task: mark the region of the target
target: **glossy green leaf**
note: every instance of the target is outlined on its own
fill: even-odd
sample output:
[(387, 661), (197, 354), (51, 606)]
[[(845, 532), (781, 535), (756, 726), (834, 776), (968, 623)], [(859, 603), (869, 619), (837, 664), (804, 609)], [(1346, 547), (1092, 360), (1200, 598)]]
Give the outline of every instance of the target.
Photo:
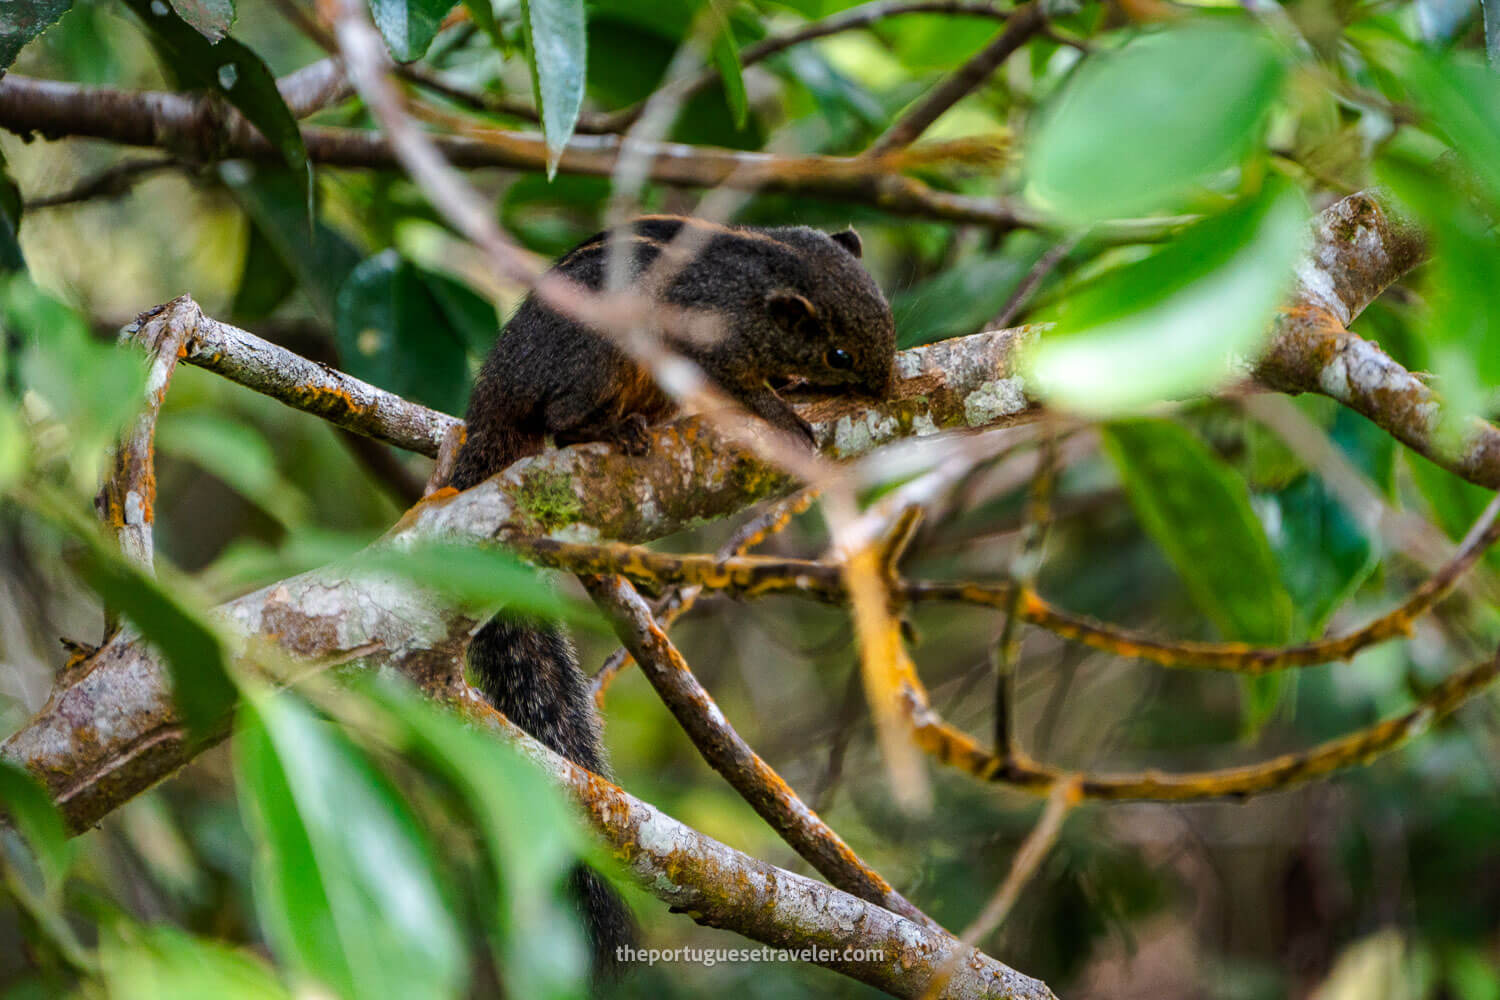
[(75, 851), (63, 818), (46, 791), (29, 772), (9, 760), (0, 759), (0, 814), (24, 836), (35, 856), (47, 885), (55, 891), (66, 877)]
[(1101, 219), (1133, 216), (1175, 207), (1189, 191), (1245, 158), (1280, 89), (1286, 66), (1271, 39), (1245, 23), (1224, 21), (1146, 33), (1116, 51), (1096, 53), (1087, 60), (1046, 115), (1027, 147), (1026, 193), (1041, 208), (1079, 224)]
[(5, 0), (0, 6), (0, 71), (4, 70), (13, 63), (22, 47), (59, 19), (71, 6), (71, 0)]
[(1306, 238), (1306, 205), (1290, 186), (1272, 182), (1261, 195), (1184, 230), (1172, 243), (1142, 260), (1111, 271), (1096, 282), (1069, 295), (1054, 330), (1043, 335), (1027, 362), (1036, 389), (1056, 405), (1096, 416), (1124, 412), (1158, 400), (1207, 391), (1231, 375), (1238, 360), (1253, 353), (1269, 331), (1271, 321), (1293, 278), (1295, 263)]
[(25, 270), (25, 260), (20, 246), (19, 235), (23, 205), (20, 190), (8, 173), (4, 156), (0, 152), (0, 274)]
[(227, 37), (213, 44), (160, 0), (124, 0), (145, 25), (168, 68), (189, 88), (217, 91), (250, 120), (277, 149), (288, 166), (302, 176), (308, 176), (307, 154), (297, 122), (279, 93), (274, 76), (258, 55), (235, 39)]
[(174, 588), (122, 557), (110, 542), (91, 530), (74, 533), (83, 544), (77, 558), (77, 570), (105, 604), (127, 618), (164, 657), (171, 678), (174, 703), (191, 733), (197, 738), (207, 738), (221, 730), (237, 697), (237, 688), (229, 673), (226, 649), (202, 612), (181, 599)]
[(549, 152), (548, 176), (554, 175), (561, 152), (572, 136), (581, 108), (585, 88), (588, 41), (583, 0), (521, 0), (523, 35), (532, 76), (534, 94)]
[(537, 767), (491, 733), (479, 731), (402, 686), (376, 682), (358, 689), (383, 710), (409, 755), (421, 761), (458, 793), (481, 835), (496, 881), (489, 894), (495, 906), (489, 917), (499, 949), (499, 968), (511, 996), (564, 997), (585, 994), (587, 961), (576, 908), (568, 890), (571, 870), (590, 845), (576, 814), (557, 787)]
[(473, 611), (490, 611), (501, 607), (518, 614), (600, 628), (604, 625), (592, 605), (559, 596), (542, 572), (498, 547), (439, 542), (427, 542), (407, 548), (377, 548), (361, 553), (352, 565), (352, 572), (373, 572), (398, 575), (441, 594)]
[(181, 18), (211, 42), (219, 42), (228, 32), (236, 19), (236, 10), (234, 0), (172, 0), (172, 5)]
[(333, 228), (320, 220), (309, 226), (305, 185), (302, 175), (286, 169), (235, 161), (220, 166), (219, 173), (238, 202), (290, 270), (321, 316), (330, 320), (334, 317), (339, 288), (360, 260), (360, 251)]
[(375, 22), (393, 56), (400, 62), (408, 62), (421, 58), (426, 52), (441, 26), (443, 19), (455, 4), (456, 0), (371, 0), (370, 5)]
[(429, 289), (422, 271), (390, 249), (357, 265), (338, 294), (335, 331), (342, 362), (348, 372), (402, 396), (448, 412), (464, 412), (469, 384), (466, 335), (449, 324), (442, 305)]
[(255, 899), (268, 937), (279, 959), (349, 1000), (396, 997), (418, 1000), (458, 996), (467, 974), (460, 935), (433, 862), (432, 850), (402, 797), (349, 740), (289, 694), (263, 697), (243, 710), (234, 747), (239, 796), (260, 849), (254, 869)]
[(168, 924), (133, 925), (120, 922), (101, 936), (99, 953), (100, 977), (112, 1000), (227, 1000), (290, 1000), (292, 994), (262, 960), (245, 951), (186, 934)]
[(1103, 446), (1116, 467), (1141, 525), (1173, 565), (1195, 602), (1226, 639), (1261, 644), (1286, 643), (1292, 626), (1292, 603), (1261, 524), (1252, 509), (1246, 485), (1188, 430), (1171, 421), (1139, 419), (1113, 422), (1102, 429)]

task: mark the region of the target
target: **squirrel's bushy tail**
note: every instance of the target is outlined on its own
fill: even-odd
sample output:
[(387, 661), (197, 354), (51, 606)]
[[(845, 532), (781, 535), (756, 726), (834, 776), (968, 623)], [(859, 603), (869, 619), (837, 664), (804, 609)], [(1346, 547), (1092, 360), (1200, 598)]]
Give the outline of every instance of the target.
[[(571, 642), (559, 628), (506, 618), (503, 614), (492, 618), (475, 636), (470, 645), (469, 663), (480, 691), (498, 710), (548, 747), (593, 772), (609, 778), (610, 772), (600, 739), (600, 730), (592, 699)], [(617, 949), (635, 942), (635, 927), (627, 906), (599, 875), (582, 866), (573, 875), (573, 892), (582, 912), (592, 952), (594, 977), (609, 978), (617, 971)]]
[[(480, 691), (493, 706), (538, 740), (575, 763), (605, 777), (612, 776), (600, 740), (600, 726), (586, 681), (569, 638), (558, 628), (502, 615), (493, 618), (475, 634), (469, 649), (469, 666)], [(472, 407), (468, 439), (459, 454), (449, 485), (466, 490), (521, 458), (542, 451), (544, 437), (509, 426), (482, 407)], [(573, 878), (573, 893), (581, 910), (592, 951), (594, 976), (607, 978), (615, 975), (617, 948), (635, 942), (635, 926), (626, 905), (599, 875), (580, 865)]]

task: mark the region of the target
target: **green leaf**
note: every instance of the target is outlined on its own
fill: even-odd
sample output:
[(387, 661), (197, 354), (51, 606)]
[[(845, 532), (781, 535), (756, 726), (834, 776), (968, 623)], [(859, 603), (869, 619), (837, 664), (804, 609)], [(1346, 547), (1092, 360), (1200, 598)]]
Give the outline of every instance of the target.
[(1219, 172), (1236, 165), (1246, 156), (1281, 87), (1286, 67), (1271, 38), (1245, 24), (1228, 20), (1144, 34), (1117, 51), (1093, 54), (1084, 64), (1045, 117), (1029, 144), (1026, 163), (1027, 197), (1046, 210), (1077, 223), (1138, 215), (1177, 206), (1186, 194)]
[(1500, 76), (1477, 59), (1457, 53), (1441, 57), (1414, 50), (1407, 66), (1407, 82), (1412, 94), (1438, 131), (1445, 136), (1467, 168), (1485, 185), (1491, 205), (1500, 205)]
[(8, 760), (0, 759), (0, 810), (26, 839), (37, 859), (46, 884), (54, 891), (61, 886), (71, 864), (74, 851), (64, 820), (47, 792), (27, 770)]
[(584, 992), (587, 963), (575, 905), (567, 892), (572, 867), (591, 844), (574, 812), (557, 787), (536, 766), (494, 736), (464, 725), (460, 719), (394, 682), (361, 684), (357, 689), (384, 712), (408, 753), (457, 790), (483, 839), (497, 883), (488, 894), (495, 906), (491, 912), (501, 971), (510, 997), (572, 996)]
[[(1494, 492), (1483, 488), (1465, 480), (1412, 451), (1405, 451), (1405, 457), (1413, 481), (1427, 504), (1435, 521), (1450, 538), (1457, 540), (1463, 537), (1494, 496)], [(1493, 547), (1486, 553), (1485, 561), (1492, 569), (1500, 571), (1500, 547)]]
[(71, 6), (71, 0), (6, 0), (0, 7), (0, 72), (12, 64), (23, 47), (61, 17)]
[(193, 412), (180, 417), (163, 418), (158, 427), (156, 440), (159, 450), (189, 460), (220, 479), (286, 527), (291, 528), (303, 522), (310, 508), (310, 501), (297, 487), (278, 473), (275, 454), (264, 436), (254, 427), (211, 413)]
[[(1305, 474), (1266, 498), (1270, 540), (1294, 608), (1294, 639), (1305, 640), (1321, 635), (1332, 615), (1372, 573), (1380, 561), (1379, 539), (1361, 525), (1341, 500), (1315, 475)], [(1389, 495), (1394, 489), (1395, 439), (1361, 416), (1343, 407), (1337, 409), (1330, 436), (1355, 466)]]
[(26, 275), (0, 276), (0, 341), (9, 340), (20, 344), (17, 382), (48, 419), (66, 432), (61, 441), (78, 487), (92, 491), (97, 485), (99, 457), (114, 444), (136, 413), (144, 394), (145, 368), (138, 355), (126, 355), (112, 345), (98, 343), (83, 316), (35, 287)]
[(301, 176), (310, 176), (305, 147), (296, 121), (279, 93), (274, 76), (262, 60), (251, 49), (230, 37), (213, 44), (160, 0), (124, 0), (145, 25), (169, 70), (190, 88), (218, 91), (235, 107), (277, 148), (286, 164)]
[(185, 21), (211, 42), (218, 42), (227, 34), (236, 17), (235, 0), (172, 0), (172, 6)]
[(1273, 316), (1293, 278), (1295, 262), (1306, 237), (1306, 205), (1288, 183), (1270, 183), (1260, 195), (1185, 230), (1170, 245), (1138, 262), (1113, 270), (1068, 298), (1055, 330), (1045, 334), (1027, 359), (1037, 389), (1055, 403), (1082, 413), (1102, 415), (1129, 411), (1160, 399), (1191, 395), (1211, 388), (1233, 373), (1238, 357), (1253, 353), (1268, 333)]
[(548, 148), (548, 177), (554, 176), (561, 152), (572, 136), (582, 105), (586, 79), (587, 35), (583, 0), (521, 0), (523, 35), (532, 76), (534, 94)]
[[(1462, 186), (1433, 182), (1433, 167), (1391, 154), (1378, 163), (1378, 176), (1426, 224), (1432, 240), (1432, 260), (1426, 271), (1430, 310), (1423, 325), (1435, 370), (1442, 380), (1442, 391), (1448, 405), (1443, 416), (1450, 426), (1457, 426), (1456, 416), (1481, 412), (1492, 390), (1500, 386), (1500, 325), (1493, 321), (1500, 312), (1500, 245), (1492, 231), (1488, 213), (1477, 212)], [(1500, 186), (1494, 204), (1500, 208)]]
[(732, 118), (736, 128), (744, 128), (748, 114), (748, 98), (743, 78), (743, 71), (731, 23), (724, 17), (722, 29), (714, 38), (711, 49), (712, 58), (719, 71)]
[(453, 328), (418, 268), (390, 249), (359, 264), (345, 281), (338, 295), (335, 330), (341, 359), (348, 372), (402, 396), (448, 412), (464, 412), (469, 384), (466, 336)]
[(506, 47), (506, 41), (497, 22), (492, 0), (463, 0), (465, 7), (469, 10), (471, 19), (475, 25), (479, 27), (491, 41), (497, 49), (504, 51)]
[(305, 183), (302, 174), (285, 169), (234, 161), (219, 166), (219, 174), (244, 210), (294, 275), (320, 315), (329, 321), (335, 316), (338, 289), (361, 259), (360, 251), (334, 229), (320, 220), (309, 225)]
[(260, 850), (254, 868), (255, 901), (273, 949), (281, 960), (346, 998), (447, 998), (462, 991), (466, 971), (459, 929), (438, 880), (431, 847), (403, 799), (349, 740), (287, 692), (245, 704), (235, 750), (238, 791)]
[(171, 678), (174, 701), (192, 736), (204, 739), (214, 734), (225, 721), (237, 695), (237, 688), (229, 673), (226, 650), (204, 615), (177, 596), (177, 591), (124, 558), (112, 544), (93, 530), (75, 530), (72, 535), (83, 543), (77, 559), (77, 571), (108, 606), (122, 613), (164, 657)]
[(448, 12), (454, 7), (456, 0), (371, 0), (371, 7), (375, 22), (393, 56), (400, 62), (408, 62), (421, 58), (430, 46)]
[(0, 152), (0, 273), (25, 271), (25, 262), (19, 241), (19, 230), (21, 222), (23, 203), (19, 188), (8, 174), (4, 155)]
[(1227, 639), (1272, 645), (1287, 642), (1292, 625), (1292, 603), (1259, 519), (1255, 516), (1244, 481), (1214, 456), (1192, 433), (1175, 423), (1162, 420), (1138, 419), (1109, 423), (1102, 431), (1103, 446), (1117, 469), (1141, 525), (1173, 565), (1197, 605)]
[(405, 548), (380, 547), (364, 551), (354, 560), (350, 571), (393, 574), (447, 596), (469, 610), (487, 612), (503, 606), (509, 612), (551, 620), (559, 620), (598, 629), (604, 626), (593, 605), (559, 596), (539, 570), (496, 546), (480, 546), (446, 542), (426, 542)]
[(101, 936), (99, 953), (101, 978), (111, 1000), (197, 1000), (207, 997), (223, 1000), (289, 1000), (292, 995), (263, 961), (245, 951), (186, 934), (168, 924), (136, 925), (121, 921)]
[(238, 322), (245, 323), (265, 318), (290, 295), (297, 285), (296, 277), (284, 262), (282, 255), (261, 226), (252, 220), (247, 228), (246, 247), (239, 279), (231, 309), (231, 316)]
[(1034, 234), (1022, 233), (1011, 237), (1001, 252), (967, 257), (928, 280), (895, 294), (891, 302), (900, 346), (904, 348), (950, 337), (972, 334), (996, 318), (1029, 270), (1044, 251), (1045, 243)]

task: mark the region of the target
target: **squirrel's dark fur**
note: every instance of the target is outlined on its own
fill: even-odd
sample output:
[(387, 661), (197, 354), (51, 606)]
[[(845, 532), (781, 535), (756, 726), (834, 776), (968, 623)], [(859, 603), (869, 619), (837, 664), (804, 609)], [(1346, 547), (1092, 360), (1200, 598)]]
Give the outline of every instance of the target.
[[(710, 311), (721, 323), (722, 336), (710, 342), (670, 341), (751, 412), (812, 442), (810, 429), (771, 385), (795, 377), (812, 385), (886, 396), (893, 378), (894, 328), (889, 305), (860, 261), (860, 238), (851, 230), (831, 236), (806, 227), (760, 228), (718, 226), (672, 216), (648, 216), (632, 221), (629, 233), (600, 233), (564, 255), (553, 268), (594, 291), (603, 286), (608, 247), (624, 239), (631, 255), (631, 277), (642, 275), (685, 224), (699, 227), (697, 252), (677, 270), (661, 298), (674, 306)], [(467, 433), (450, 484), (464, 490), (543, 448), (549, 434), (559, 445), (604, 439), (638, 452), (646, 425), (671, 414), (675, 407), (647, 373), (599, 335), (551, 310), (532, 296), (521, 305), (495, 344), (474, 387), (467, 415)], [(597, 717), (571, 643), (559, 629), (508, 619), (502, 613), (481, 629), (470, 644), (469, 663), (478, 688), (502, 713), (548, 746), (589, 770), (608, 776)], [(575, 884), (592, 945), (596, 972), (613, 967), (616, 947), (633, 939), (633, 924), (623, 903), (596, 874), (580, 868)]]

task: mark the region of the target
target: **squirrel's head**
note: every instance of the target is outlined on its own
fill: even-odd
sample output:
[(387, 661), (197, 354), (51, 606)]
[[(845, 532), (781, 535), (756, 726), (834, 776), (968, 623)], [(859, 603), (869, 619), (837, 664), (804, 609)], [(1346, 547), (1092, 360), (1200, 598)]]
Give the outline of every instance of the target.
[(785, 334), (775, 340), (784, 355), (785, 375), (798, 376), (814, 387), (850, 388), (882, 400), (890, 395), (894, 380), (895, 333), (891, 308), (874, 280), (861, 263), (862, 243), (853, 229), (829, 235), (806, 227), (775, 231), (779, 239), (797, 246), (806, 269), (796, 282), (768, 293), (763, 303), (770, 321)]

